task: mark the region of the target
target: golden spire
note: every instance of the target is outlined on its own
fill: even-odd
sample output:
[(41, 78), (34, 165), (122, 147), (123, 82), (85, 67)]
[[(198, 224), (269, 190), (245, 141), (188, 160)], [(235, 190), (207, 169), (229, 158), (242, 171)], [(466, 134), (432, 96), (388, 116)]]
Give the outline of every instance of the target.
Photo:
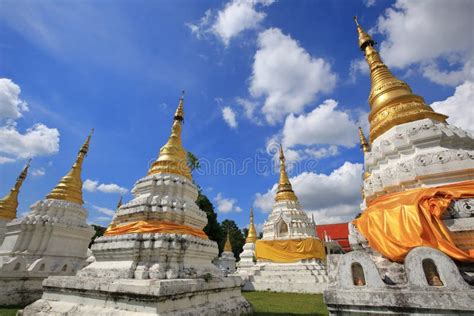
[(364, 153), (370, 151), (370, 147), (365, 136), (361, 127), (358, 127), (360, 142), (360, 146)]
[(92, 129), (85, 142), (82, 146), (78, 153), (76, 160), (71, 169), (60, 181), (58, 184), (46, 197), (48, 199), (62, 200), (77, 203), (81, 205), (83, 204), (82, 193), (82, 185), (81, 174), (83, 161), (88, 151), (90, 142), (94, 129)]
[(116, 209), (119, 209), (122, 205), (123, 199), (123, 195), (120, 195), (119, 201), (118, 201)]
[(362, 28), (359, 24), (356, 17), (354, 17), (359, 37), (359, 47), (364, 52), (365, 58), (370, 68), (371, 84), (371, 91), (368, 99), (371, 109), (369, 116), (369, 121), (371, 126), (369, 138), (371, 142), (391, 128), (397, 125), (427, 118), (442, 122), (446, 122), (447, 116), (434, 112), (432, 108), (425, 103), (424, 99), (420, 96), (413, 94), (409, 85), (395, 77), (383, 62), (374, 46), (375, 42)]
[(181, 175), (191, 180), (192, 178), (190, 169), (187, 163), (187, 154), (182, 145), (181, 136), (182, 123), (184, 119), (184, 113), (183, 106), (184, 98), (181, 96), (174, 118), (171, 134), (166, 144), (162, 147), (161, 147), (158, 159), (154, 162), (148, 172), (148, 175), (163, 173), (169, 173)]
[(281, 201), (286, 200), (293, 201), (297, 201), (297, 198), (293, 190), (286, 171), (285, 160), (284, 154), (283, 151), (281, 144), (280, 147), (280, 154), (279, 158), (280, 162), (280, 177), (277, 191), (275, 199), (275, 201)]
[(227, 237), (224, 247), (224, 252), (233, 252), (232, 250), (232, 246), (230, 242), (230, 234), (231, 233), (227, 232)]
[(257, 235), (256, 230), (254, 224), (254, 219), (253, 210), (254, 209), (250, 208), (250, 223), (248, 233), (246, 240), (246, 243), (255, 243), (257, 239)]
[(4, 198), (0, 200), (0, 219), (9, 220), (13, 220), (16, 216), (17, 209), (18, 205), (18, 196), (21, 186), (27, 175), (28, 169), (30, 165), (31, 159), (29, 159), (26, 165), (18, 177), (14, 186), (10, 191)]

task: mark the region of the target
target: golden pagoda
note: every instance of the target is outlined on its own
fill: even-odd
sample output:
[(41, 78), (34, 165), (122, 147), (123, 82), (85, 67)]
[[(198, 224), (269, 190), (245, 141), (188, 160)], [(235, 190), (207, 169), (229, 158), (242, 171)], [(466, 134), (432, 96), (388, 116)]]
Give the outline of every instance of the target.
[(28, 170), (31, 160), (30, 159), (18, 177), (14, 186), (10, 191), (4, 198), (0, 200), (0, 219), (5, 220), (13, 220), (16, 216), (18, 204), (18, 196), (21, 186), (27, 175)]
[(226, 241), (224, 247), (224, 252), (233, 252), (232, 250), (232, 246), (230, 240), (230, 232), (228, 232), (227, 235)]
[(254, 219), (253, 210), (254, 209), (250, 208), (250, 221), (248, 233), (246, 240), (246, 243), (255, 243), (257, 239), (257, 233), (254, 224)]
[(77, 203), (83, 206), (82, 191), (82, 185), (81, 174), (83, 161), (88, 152), (90, 141), (94, 130), (92, 129), (85, 142), (80, 149), (75, 162), (72, 167), (70, 171), (62, 178), (58, 184), (46, 197), (48, 199), (62, 200)]
[(412, 93), (410, 86), (406, 83), (396, 78), (382, 61), (379, 54), (375, 48), (375, 42), (362, 28), (359, 24), (356, 17), (354, 17), (359, 37), (359, 47), (363, 51), (370, 70), (371, 84), (371, 91), (368, 99), (371, 109), (369, 116), (370, 128), (369, 140), (372, 142), (379, 136), (394, 126), (422, 119), (429, 118), (444, 123), (448, 116), (434, 112), (432, 108), (426, 104), (422, 97)]
[(165, 145), (161, 147), (159, 155), (156, 161), (152, 165), (148, 172), (148, 175), (163, 173), (168, 173), (180, 175), (192, 180), (191, 170), (187, 163), (187, 153), (183, 147), (181, 139), (182, 124), (184, 120), (184, 112), (183, 108), (184, 98), (181, 96), (174, 118), (170, 137)]
[(275, 201), (297, 201), (297, 198), (293, 190), (286, 171), (285, 160), (283, 150), (280, 144), (280, 154), (279, 158), (280, 162), (280, 177), (277, 192), (275, 197)]

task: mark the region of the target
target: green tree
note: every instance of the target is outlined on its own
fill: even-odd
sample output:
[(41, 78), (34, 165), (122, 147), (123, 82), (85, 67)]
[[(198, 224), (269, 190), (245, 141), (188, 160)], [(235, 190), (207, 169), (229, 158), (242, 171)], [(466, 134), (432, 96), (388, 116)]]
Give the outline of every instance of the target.
[[(240, 259), (240, 254), (243, 250), (243, 247), (245, 243), (245, 238), (243, 233), (241, 230), (233, 220), (230, 220), (226, 219), (221, 223), (222, 229), (226, 235), (228, 232), (230, 236), (230, 240), (235, 258), (238, 260)], [(224, 247), (225, 242), (226, 238), (222, 241), (222, 247)]]
[(188, 151), (187, 152), (187, 163), (191, 170), (191, 171), (198, 170), (200, 169), (200, 165), (199, 160), (192, 152)]
[(105, 227), (93, 224), (91, 226), (94, 228), (95, 232), (94, 236), (91, 238), (91, 242), (89, 244), (89, 248), (90, 248), (96, 238), (103, 236), (107, 228)]
[(222, 229), (217, 220), (217, 215), (214, 210), (214, 207), (206, 195), (202, 194), (201, 190), (198, 190), (199, 194), (196, 202), (199, 207), (202, 211), (206, 212), (207, 216), (208, 222), (204, 229), (205, 234), (206, 233), (210, 240), (216, 241), (219, 247), (219, 254), (222, 253), (223, 247), (224, 234)]

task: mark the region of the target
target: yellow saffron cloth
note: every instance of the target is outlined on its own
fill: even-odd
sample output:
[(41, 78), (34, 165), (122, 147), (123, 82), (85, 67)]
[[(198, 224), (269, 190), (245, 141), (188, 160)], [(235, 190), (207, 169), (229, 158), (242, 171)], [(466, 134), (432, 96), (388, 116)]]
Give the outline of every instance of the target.
[(149, 221), (137, 221), (126, 224), (114, 226), (109, 226), (104, 234), (106, 236), (119, 235), (137, 233), (169, 233), (175, 234), (190, 235), (204, 239), (208, 239), (207, 235), (201, 230), (185, 225), (177, 224), (172, 222), (164, 221), (153, 220)]
[(413, 247), (426, 246), (438, 249), (455, 260), (470, 262), (474, 261), (474, 248), (467, 252), (458, 248), (454, 243), (450, 232), (441, 219), (442, 215), (453, 200), (474, 197), (474, 181), (466, 181), (459, 183), (429, 188), (420, 188), (384, 195), (370, 202), (367, 208), (358, 219), (354, 219), (353, 223), (361, 233), (368, 241), (370, 246), (392, 261), (403, 262), (406, 255)]
[(280, 263), (286, 263), (295, 262), (304, 259), (308, 259), (312, 258), (321, 259), (325, 259), (325, 252), (323, 243), (319, 240), (314, 238), (305, 238), (307, 239), (279, 240), (256, 240), (256, 259), (262, 259)]

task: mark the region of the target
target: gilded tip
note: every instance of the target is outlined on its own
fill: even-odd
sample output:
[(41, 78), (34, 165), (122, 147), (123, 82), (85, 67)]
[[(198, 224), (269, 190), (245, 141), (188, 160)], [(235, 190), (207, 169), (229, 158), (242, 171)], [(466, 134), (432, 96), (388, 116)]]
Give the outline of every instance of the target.
[(279, 158), (280, 160), (284, 160), (285, 159), (284, 154), (284, 153), (281, 143), (280, 146), (280, 153)]
[(358, 22), (358, 18), (359, 17), (355, 16), (353, 18), (355, 22), (356, 26), (360, 27), (358, 26), (360, 26)]

